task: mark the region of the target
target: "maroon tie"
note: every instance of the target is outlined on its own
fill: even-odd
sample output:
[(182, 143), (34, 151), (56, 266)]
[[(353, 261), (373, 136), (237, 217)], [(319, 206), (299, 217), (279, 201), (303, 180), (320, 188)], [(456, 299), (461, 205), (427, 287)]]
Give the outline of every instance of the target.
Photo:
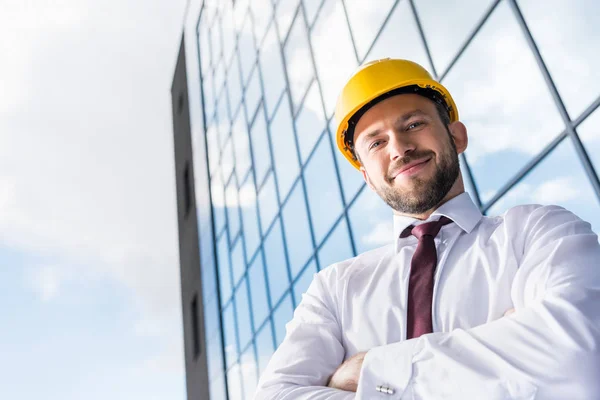
[(413, 235), (418, 239), (418, 245), (413, 256), (411, 263), (411, 269), (409, 283), (407, 313), (407, 339), (415, 338), (427, 333), (432, 333), (432, 299), (434, 284), (434, 275), (437, 263), (437, 254), (434, 239), (438, 233), (442, 226), (452, 222), (450, 219), (442, 216), (439, 220), (426, 223), (413, 227), (412, 225), (406, 228), (399, 237), (404, 238)]

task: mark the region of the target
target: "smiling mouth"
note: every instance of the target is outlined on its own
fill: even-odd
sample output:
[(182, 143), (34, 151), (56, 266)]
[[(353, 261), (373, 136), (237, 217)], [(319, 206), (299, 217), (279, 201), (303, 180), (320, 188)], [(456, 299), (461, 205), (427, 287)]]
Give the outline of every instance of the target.
[(404, 176), (408, 176), (418, 172), (419, 171), (424, 167), (427, 162), (431, 160), (431, 156), (427, 158), (419, 161), (413, 164), (406, 167), (401, 168), (400, 170), (392, 174), (392, 180), (396, 179), (397, 177)]

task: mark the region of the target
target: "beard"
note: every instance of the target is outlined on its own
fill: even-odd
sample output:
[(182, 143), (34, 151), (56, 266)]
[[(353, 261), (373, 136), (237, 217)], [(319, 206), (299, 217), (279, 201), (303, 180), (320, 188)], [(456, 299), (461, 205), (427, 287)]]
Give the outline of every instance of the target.
[[(421, 214), (436, 207), (444, 198), (448, 193), (459, 176), (460, 169), (457, 150), (453, 140), (449, 137), (449, 146), (446, 147), (447, 150), (441, 153), (433, 177), (428, 179), (416, 178), (412, 178), (413, 188), (407, 190), (393, 187), (394, 178), (389, 176), (384, 180), (388, 183), (375, 188), (376, 193), (393, 209), (398, 212), (404, 214)], [(390, 171), (395, 171), (402, 166), (412, 161), (432, 156), (431, 160), (434, 160), (434, 152), (420, 152), (402, 158), (390, 168)]]

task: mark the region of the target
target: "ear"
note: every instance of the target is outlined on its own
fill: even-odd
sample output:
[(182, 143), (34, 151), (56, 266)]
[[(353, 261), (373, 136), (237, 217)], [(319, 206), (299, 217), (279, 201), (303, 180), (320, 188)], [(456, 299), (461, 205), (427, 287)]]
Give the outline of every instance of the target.
[(366, 183), (371, 189), (371, 190), (375, 191), (375, 189), (365, 168), (361, 164), (360, 170)]
[(458, 155), (462, 153), (467, 149), (468, 143), (468, 139), (466, 126), (460, 121), (455, 121), (448, 126), (451, 135), (456, 147)]

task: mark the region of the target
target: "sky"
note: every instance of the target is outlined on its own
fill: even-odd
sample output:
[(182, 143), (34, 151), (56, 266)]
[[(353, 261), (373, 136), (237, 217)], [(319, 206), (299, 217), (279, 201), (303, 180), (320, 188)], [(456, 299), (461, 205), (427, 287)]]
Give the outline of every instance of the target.
[(0, 317), (0, 398), (29, 399), (185, 399), (181, 320), (170, 90), (184, 19), (186, 0), (107, 0), (0, 0), (0, 247), (0, 299), (4, 307)]

